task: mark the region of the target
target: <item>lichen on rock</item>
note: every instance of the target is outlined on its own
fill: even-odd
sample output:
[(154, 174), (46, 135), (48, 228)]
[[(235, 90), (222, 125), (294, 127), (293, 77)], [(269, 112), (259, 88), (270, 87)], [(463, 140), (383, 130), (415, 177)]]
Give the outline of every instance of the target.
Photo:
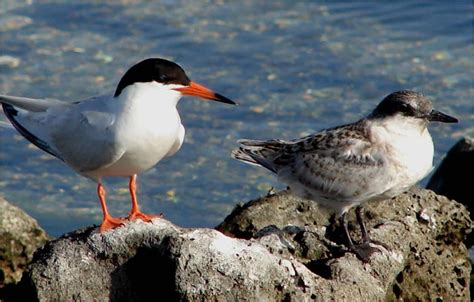
[(36, 220), (31, 217), (19, 208), (9, 203), (4, 199), (0, 197), (0, 289), (6, 286), (14, 284), (20, 281), (22, 273), (26, 266), (33, 258), (33, 253), (38, 247), (43, 245), (49, 239), (44, 230), (39, 226)]

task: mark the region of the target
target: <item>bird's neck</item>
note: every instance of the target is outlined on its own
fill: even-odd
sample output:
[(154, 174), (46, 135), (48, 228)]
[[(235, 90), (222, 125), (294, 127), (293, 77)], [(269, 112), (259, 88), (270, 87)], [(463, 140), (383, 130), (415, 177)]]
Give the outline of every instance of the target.
[(389, 117), (369, 119), (373, 127), (378, 128), (382, 128), (384, 132), (391, 134), (389, 135), (404, 136), (415, 136), (424, 135), (425, 132), (427, 132), (427, 128), (428, 122), (420, 119), (405, 117), (397, 115)]

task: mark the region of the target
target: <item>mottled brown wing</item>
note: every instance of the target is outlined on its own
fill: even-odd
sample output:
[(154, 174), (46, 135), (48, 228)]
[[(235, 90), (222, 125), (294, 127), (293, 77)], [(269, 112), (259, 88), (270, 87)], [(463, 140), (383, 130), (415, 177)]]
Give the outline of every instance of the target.
[(330, 199), (349, 200), (370, 198), (373, 194), (380, 194), (380, 191), (390, 186), (391, 181), (384, 158), (379, 148), (370, 143), (368, 135), (361, 130), (362, 125), (352, 124), (346, 126), (330, 129), (298, 141), (291, 145), (286, 145), (284, 151), (274, 162), (277, 167), (279, 178), (308, 197), (322, 197)]

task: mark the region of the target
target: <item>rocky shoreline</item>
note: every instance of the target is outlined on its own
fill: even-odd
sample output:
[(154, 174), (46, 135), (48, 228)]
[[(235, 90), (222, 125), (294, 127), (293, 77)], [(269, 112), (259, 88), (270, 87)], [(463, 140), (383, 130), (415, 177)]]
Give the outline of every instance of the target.
[[(414, 188), (408, 192), (388, 201), (366, 205), (366, 219), (371, 237), (385, 244), (378, 253), (373, 254), (368, 263), (363, 263), (344, 249), (340, 230), (333, 215), (312, 202), (296, 198), (285, 191), (273, 194), (236, 206), (232, 213), (215, 229), (197, 228), (181, 228), (164, 219), (157, 219), (150, 223), (136, 222), (100, 235), (95, 227), (74, 231), (51, 241), (35, 222), (0, 198), (0, 239), (9, 239), (0, 243), (1, 261), (0, 300), (9, 301), (88, 301), (119, 300), (136, 301), (165, 299), (169, 301), (388, 301), (469, 301), (471, 267), (465, 242), (472, 229), (470, 214), (462, 204), (425, 189)], [(12, 225), (27, 226), (17, 239), (5, 235)], [(355, 238), (359, 236), (354, 217), (349, 215), (351, 233)], [(32, 242), (19, 248), (16, 241), (24, 243), (26, 238)], [(20, 274), (28, 263), (20, 282)], [(14, 258), (12, 251), (19, 251)], [(31, 223), (17, 222), (23, 219)]]

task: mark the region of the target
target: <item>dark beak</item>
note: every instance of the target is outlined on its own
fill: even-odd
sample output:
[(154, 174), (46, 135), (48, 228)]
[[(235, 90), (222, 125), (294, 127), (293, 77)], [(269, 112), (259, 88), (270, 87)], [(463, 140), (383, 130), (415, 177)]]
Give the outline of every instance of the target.
[(200, 97), (204, 99), (206, 99), (224, 103), (236, 105), (237, 104), (233, 101), (217, 93), (206, 87), (195, 82), (191, 81), (189, 85), (189, 86), (184, 87), (180, 88), (176, 88), (174, 89), (180, 92), (184, 95), (188, 95)]
[(459, 120), (455, 118), (436, 110), (432, 110), (428, 117), (428, 120), (431, 121), (435, 121), (447, 123), (457, 123), (458, 121)]

